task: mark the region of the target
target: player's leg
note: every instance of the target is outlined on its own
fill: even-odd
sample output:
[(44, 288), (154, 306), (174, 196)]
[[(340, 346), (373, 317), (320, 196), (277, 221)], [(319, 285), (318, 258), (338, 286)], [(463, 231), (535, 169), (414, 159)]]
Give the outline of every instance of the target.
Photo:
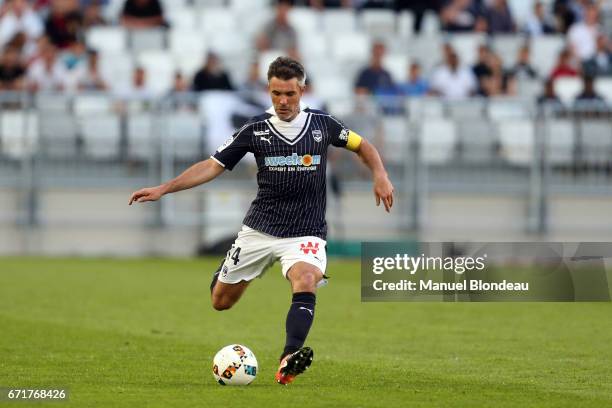
[(296, 375), (300, 374), (310, 366), (313, 358), (313, 350), (304, 345), (315, 316), (316, 290), (319, 283), (324, 277), (324, 273), (326, 266), (325, 241), (318, 238), (310, 237), (304, 239), (288, 240), (282, 251), (281, 261), (285, 277), (290, 281), (292, 290), (292, 301), (286, 319), (286, 339), (285, 346), (281, 355), (281, 363), (276, 376), (277, 383), (287, 384), (293, 381)]
[(273, 258), (267, 236), (247, 227), (243, 227), (234, 243), (214, 275), (211, 284), (211, 302), (214, 309), (219, 310), (226, 310), (232, 307), (240, 298), (248, 286), (249, 282), (262, 274), (269, 266)]
[(281, 358), (298, 350), (303, 346), (314, 319), (316, 300), (316, 292), (317, 284), (323, 277), (323, 272), (317, 267), (311, 264), (304, 262), (298, 262), (291, 267), (287, 273), (287, 279), (290, 281), (292, 290), (292, 302), (287, 315), (286, 324), (286, 343)]
[(212, 305), (214, 309), (219, 311), (226, 310), (232, 307), (240, 298), (248, 286), (249, 282), (247, 281), (243, 281), (233, 284), (229, 284), (217, 281), (212, 291), (211, 296)]

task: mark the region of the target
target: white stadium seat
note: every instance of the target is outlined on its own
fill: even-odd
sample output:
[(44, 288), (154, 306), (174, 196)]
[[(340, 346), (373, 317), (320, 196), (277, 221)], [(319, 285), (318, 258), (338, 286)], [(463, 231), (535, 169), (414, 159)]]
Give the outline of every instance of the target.
[(305, 59), (318, 58), (327, 58), (329, 51), (329, 46), (328, 37), (324, 34), (318, 32), (308, 35), (304, 35), (300, 34), (298, 37), (298, 47), (300, 55)]
[(340, 31), (347, 32), (352, 32), (356, 30), (356, 21), (355, 12), (351, 9), (327, 9), (322, 12), (323, 26), (323, 30), (327, 33), (334, 35)]
[(383, 66), (387, 69), (396, 83), (399, 83), (407, 81), (408, 77), (409, 59), (406, 55), (394, 54), (386, 54), (383, 61)]
[(143, 29), (139, 30), (132, 30), (129, 34), (129, 38), (130, 48), (137, 53), (142, 51), (159, 50), (163, 49), (165, 46), (165, 30), (161, 29)]
[(371, 35), (376, 36), (390, 34), (388, 35), (395, 33), (396, 29), (396, 19), (394, 11), (386, 9), (365, 9), (360, 14), (360, 22), (365, 31)]
[(169, 115), (164, 122), (167, 126), (167, 136), (162, 139), (163, 143), (167, 143), (167, 141), (172, 141), (174, 156), (178, 158), (188, 160), (196, 158), (201, 154), (202, 134), (202, 121), (198, 114), (194, 113), (182, 112)]
[(519, 50), (524, 45), (525, 41), (523, 37), (516, 35), (495, 35), (492, 40), (492, 47), (495, 52), (503, 58), (503, 62), (505, 67), (509, 68), (513, 67), (516, 63)]
[(165, 17), (168, 21), (172, 29), (187, 30), (192, 30), (196, 29), (198, 23), (196, 19), (196, 14), (193, 8), (173, 6), (175, 7), (166, 8), (165, 13)]
[(574, 125), (571, 120), (565, 120), (552, 120), (546, 123), (546, 130), (547, 162), (554, 165), (567, 164), (573, 163), (575, 143)]
[(344, 33), (340, 33), (331, 37), (331, 52), (333, 57), (341, 64), (347, 61), (360, 62), (362, 63), (368, 61), (371, 46), (370, 39), (366, 34), (360, 33), (348, 34)]
[(456, 121), (456, 126), (459, 140), (461, 145), (460, 156), (463, 162), (470, 163), (489, 163), (495, 158), (494, 154), (497, 138), (493, 127), (491, 123), (485, 120), (477, 120), (468, 118)]
[(410, 56), (412, 61), (417, 61), (421, 64), (423, 73), (426, 73), (433, 69), (436, 65), (442, 62), (442, 45), (443, 45), (441, 37), (437, 36), (422, 36), (416, 36), (410, 39), (405, 45), (407, 54)]
[(38, 145), (39, 139), (39, 120), (37, 115), (33, 113), (28, 113), (8, 111), (4, 111), (0, 116), (0, 144), (3, 154), (14, 159), (20, 159), (28, 156), (34, 152)]
[(462, 65), (472, 65), (477, 62), (478, 52), (478, 48), (480, 45), (485, 43), (486, 38), (484, 35), (477, 33), (470, 33), (468, 34), (456, 34), (450, 37), (450, 42), (457, 54)]
[(138, 64), (146, 70), (146, 87), (156, 94), (163, 94), (167, 92), (171, 89), (176, 68), (172, 55), (165, 51), (151, 51), (142, 53), (138, 59)]
[(314, 91), (317, 96), (326, 101), (346, 99), (352, 97), (353, 93), (352, 80), (344, 76), (334, 76), (328, 75), (322, 78), (318, 78), (313, 84)]
[(541, 81), (537, 79), (526, 79), (517, 81), (517, 88), (518, 96), (527, 99), (531, 100), (535, 100), (538, 96), (542, 94), (543, 90), (543, 85)]
[(221, 30), (208, 35), (206, 39), (210, 51), (213, 51), (224, 57), (232, 58), (233, 57), (243, 55), (241, 56), (248, 55), (252, 50), (252, 43), (248, 41), (248, 38), (239, 30), (233, 30), (229, 31)]
[(422, 28), (422, 35), (429, 36), (435, 36), (439, 35), (440, 31), (440, 22), (438, 17), (436, 13), (432, 11), (427, 11), (423, 17)]
[(267, 82), (267, 73), (269, 65), (277, 58), (286, 54), (281, 50), (268, 50), (260, 53), (258, 61), (260, 78), (262, 81)]
[(447, 109), (450, 116), (455, 120), (470, 119), (477, 120), (482, 119), (485, 115), (485, 101), (481, 99), (469, 99), (471, 100), (453, 101), (447, 101)]
[(533, 122), (526, 120), (505, 120), (498, 123), (498, 132), (501, 145), (501, 155), (506, 159), (508, 163), (521, 166), (529, 166), (533, 160), (534, 140), (534, 127)]
[(230, 6), (232, 10), (241, 12), (245, 11), (250, 12), (257, 12), (257, 11), (268, 7), (270, 3), (269, 0), (230, 0)]
[(166, 14), (174, 8), (175, 9), (188, 9), (192, 8), (192, 0), (161, 0), (162, 5), (164, 13), (165, 14)]
[(583, 157), (588, 162), (598, 164), (610, 163), (612, 155), (612, 124), (605, 120), (584, 120), (579, 123), (579, 139), (581, 143)]
[(191, 53), (179, 53), (177, 54), (173, 54), (174, 61), (176, 70), (180, 71), (185, 77), (190, 78), (203, 66), (205, 58), (205, 54)]
[(531, 48), (532, 64), (538, 72), (541, 77), (547, 77), (557, 61), (559, 53), (564, 48), (565, 41), (564, 37), (560, 35), (546, 35), (542, 36), (538, 36), (532, 39)]
[(220, 31), (233, 31), (238, 29), (235, 16), (224, 7), (220, 7), (218, 8), (206, 8), (201, 10), (199, 18), (199, 29), (204, 31), (205, 33), (210, 34)]
[(562, 77), (555, 80), (554, 86), (555, 92), (559, 98), (564, 104), (569, 105), (573, 104), (575, 99), (580, 93), (582, 89), (582, 80), (577, 77)]
[(502, 97), (500, 98), (490, 98), (487, 109), (489, 118), (493, 120), (514, 119), (525, 119), (530, 117), (532, 107), (531, 102), (517, 103), (517, 100), (509, 100)]
[(58, 158), (72, 158), (76, 156), (77, 152), (77, 143), (78, 125), (74, 116), (70, 114), (54, 113), (49, 113), (40, 114), (40, 144), (45, 155), (49, 157)]
[(133, 159), (146, 160), (151, 159), (155, 153), (157, 148), (157, 134), (154, 135), (153, 116), (149, 114), (132, 114), (127, 119), (127, 129), (128, 151), (128, 156)]
[(89, 29), (86, 33), (86, 40), (87, 46), (101, 52), (110, 52), (117, 53), (124, 52), (127, 47), (127, 34), (126, 30), (118, 26), (97, 26)]
[(405, 118), (394, 116), (383, 118), (383, 127), (384, 141), (383, 156), (384, 160), (393, 163), (402, 164), (406, 163), (406, 159), (410, 153), (408, 149), (410, 142), (408, 131), (408, 126)]
[(409, 11), (402, 11), (398, 17), (397, 24), (397, 30), (399, 35), (403, 37), (407, 37), (409, 38), (413, 36), (414, 32), (414, 15)]
[(125, 53), (101, 53), (99, 59), (99, 69), (103, 78), (113, 91), (119, 91), (126, 88), (130, 85), (135, 64), (131, 54)]
[(308, 34), (323, 30), (322, 27), (321, 17), (318, 12), (311, 8), (305, 7), (293, 7), (289, 12), (288, 18), (290, 23), (297, 31)]
[(421, 148), (420, 149), (421, 156), (424, 162), (430, 164), (441, 164), (449, 162), (453, 159), (457, 142), (457, 138), (455, 124), (451, 121), (440, 119), (433, 119), (422, 122), (420, 137)]
[(112, 110), (113, 102), (111, 98), (106, 94), (100, 93), (102, 94), (80, 94), (75, 97), (73, 103), (73, 112), (77, 115), (108, 113)]
[(424, 118), (440, 118), (444, 117), (444, 109), (443, 102), (438, 98), (411, 98), (408, 102), (408, 109), (410, 120), (413, 122), (417, 122)]
[(120, 124), (119, 117), (112, 115), (88, 115), (80, 118), (81, 133), (83, 138), (83, 147), (85, 155), (92, 158), (105, 160), (118, 158), (119, 154), (120, 138)]
[(191, 30), (180, 28), (170, 29), (168, 36), (169, 49), (174, 53), (196, 53), (203, 56), (206, 50), (205, 34), (198, 30), (191, 29)]
[(612, 104), (612, 78), (606, 77), (599, 77), (596, 79), (595, 86), (596, 92), (600, 94), (609, 104)]

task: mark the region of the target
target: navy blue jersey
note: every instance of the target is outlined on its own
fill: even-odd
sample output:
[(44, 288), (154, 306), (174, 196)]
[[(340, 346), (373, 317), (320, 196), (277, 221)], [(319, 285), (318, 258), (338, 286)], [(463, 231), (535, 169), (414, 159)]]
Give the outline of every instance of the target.
[(229, 171), (249, 152), (254, 154), (258, 168), (257, 178), (258, 184), (258, 193), (244, 219), (243, 223), (251, 228), (273, 236), (285, 238), (290, 237), (314, 236), (326, 239), (327, 228), (325, 219), (326, 199), (326, 172), (327, 150), (329, 146), (346, 147), (349, 137), (349, 130), (339, 121), (325, 112), (306, 108), (301, 111), (295, 119), (290, 122), (283, 122), (275, 115), (273, 110), (268, 110), (265, 114), (252, 118), (218, 149), (212, 157)]

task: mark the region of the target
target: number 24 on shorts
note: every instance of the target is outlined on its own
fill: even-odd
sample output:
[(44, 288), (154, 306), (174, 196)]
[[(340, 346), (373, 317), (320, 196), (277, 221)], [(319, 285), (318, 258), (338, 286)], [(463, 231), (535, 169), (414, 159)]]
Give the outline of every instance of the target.
[[(235, 249), (232, 245), (232, 250), (231, 248), (228, 252), (228, 255), (229, 259), (233, 260), (234, 263), (232, 264), (237, 265), (239, 261), (239, 257), (241, 249), (240, 247), (235, 247)], [(233, 254), (231, 254), (231, 253), (233, 249)]]

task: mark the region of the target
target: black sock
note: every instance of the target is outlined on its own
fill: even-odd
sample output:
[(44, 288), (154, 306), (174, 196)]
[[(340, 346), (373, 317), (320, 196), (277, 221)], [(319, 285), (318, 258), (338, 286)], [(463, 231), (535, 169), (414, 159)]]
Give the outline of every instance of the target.
[(287, 355), (293, 353), (301, 348), (305, 341), (313, 321), (315, 308), (316, 298), (315, 294), (310, 292), (293, 293), (292, 303), (287, 314), (286, 325), (286, 342), (281, 359)]
[(210, 285), (210, 290), (212, 295), (212, 293), (215, 285), (216, 285), (219, 275), (224, 264), (225, 259), (224, 258), (216, 271), (213, 275), (212, 281)]

